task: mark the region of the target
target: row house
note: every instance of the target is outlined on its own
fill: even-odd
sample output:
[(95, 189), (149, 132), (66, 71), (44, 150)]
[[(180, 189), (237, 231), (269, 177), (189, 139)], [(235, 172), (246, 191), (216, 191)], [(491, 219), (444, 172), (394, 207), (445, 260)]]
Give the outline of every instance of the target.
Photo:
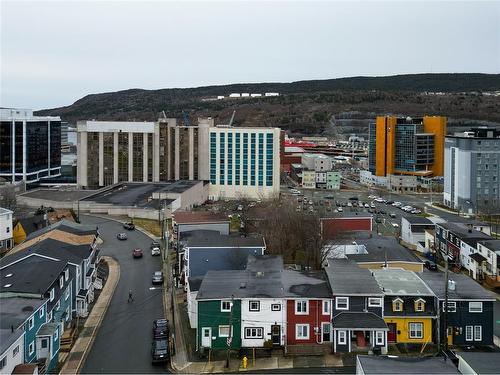
[(383, 316), (388, 328), (387, 339), (388, 343), (415, 343), (424, 344), (433, 342), (434, 334), (433, 330), (437, 316), (437, 301), (436, 297), (430, 288), (419, 278), (415, 272), (409, 271), (403, 269), (385, 268), (386, 269), (374, 270), (372, 272), (384, 295)]
[(387, 334), (388, 328), (383, 318), (384, 314), (384, 294), (372, 274), (370, 270), (359, 267), (354, 261), (347, 259), (329, 259), (328, 264), (325, 270), (331, 287), (332, 299), (333, 351), (338, 352), (367, 351), (378, 347), (383, 354), (387, 354)]
[[(477, 245), (477, 253), (470, 255), (474, 262), (472, 263), (471, 269), (474, 275), (480, 275), (479, 279), (483, 279), (489, 286), (496, 288), (500, 287), (500, 240), (495, 240), (491, 239), (486, 241), (479, 241)], [(477, 255), (477, 258), (472, 257)]]
[[(491, 239), (490, 235), (482, 231), (475, 229), (473, 224), (469, 224), (458, 222), (445, 222), (436, 224), (435, 241), (435, 250), (440, 253), (443, 257), (447, 255), (449, 264), (458, 268), (463, 267), (469, 271), (469, 275), (476, 278), (473, 274), (473, 263), (471, 263), (471, 255), (476, 253), (477, 242)], [(484, 230), (486, 227), (480, 227)]]
[[(436, 295), (439, 301), (439, 308), (438, 312), (440, 325), (439, 342), (443, 342), (446, 339), (449, 345), (458, 346), (493, 346), (493, 331), (495, 294), (485, 289), (480, 285), (468, 277), (462, 274), (451, 274), (449, 278), (448, 287), (448, 308), (445, 312), (445, 279), (443, 273), (426, 271), (419, 275), (422, 280), (431, 288)], [(444, 327), (445, 313), (447, 320), (447, 331), (445, 335)]]

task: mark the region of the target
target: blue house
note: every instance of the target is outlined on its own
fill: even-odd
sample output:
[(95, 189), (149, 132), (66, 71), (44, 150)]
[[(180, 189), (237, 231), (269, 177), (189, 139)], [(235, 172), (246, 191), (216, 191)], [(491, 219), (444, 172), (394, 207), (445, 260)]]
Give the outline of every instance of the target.
[[(448, 345), (459, 346), (494, 346), (493, 339), (494, 309), (495, 295), (491, 292), (485, 289), (475, 281), (463, 274), (458, 274), (452, 273), (449, 277), (447, 323), (447, 334), (445, 335), (444, 329), (440, 329), (439, 336), (440, 342), (443, 342), (447, 335)], [(445, 280), (444, 273), (438, 272), (425, 271), (418, 276), (434, 291), (439, 300), (439, 315), (440, 327), (444, 327), (445, 303)]]

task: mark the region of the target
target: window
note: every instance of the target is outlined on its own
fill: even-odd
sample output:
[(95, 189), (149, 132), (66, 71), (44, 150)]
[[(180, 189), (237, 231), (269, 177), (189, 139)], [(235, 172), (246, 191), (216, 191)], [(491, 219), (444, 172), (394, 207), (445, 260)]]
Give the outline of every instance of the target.
[(31, 317), (28, 321), (28, 329), (31, 330), (34, 326), (34, 317)]
[(221, 301), (221, 312), (230, 312), (231, 310), (232, 305), (231, 301)]
[[(448, 302), (448, 312), (456, 312), (456, 302)], [(443, 313), (445, 310), (445, 306), (443, 302)]]
[(381, 307), (382, 305), (382, 299), (380, 298), (369, 298), (368, 301), (368, 306), (371, 307)]
[(376, 345), (384, 345), (384, 332), (382, 331), (376, 331)]
[(330, 313), (330, 301), (328, 300), (323, 300), (323, 307), (322, 312), (323, 310), (323, 315), (329, 315)]
[(482, 339), (482, 326), (474, 326), (474, 341), (481, 341)]
[(402, 312), (403, 310), (403, 300), (399, 298), (397, 298), (393, 300), (392, 304), (392, 308), (393, 312)]
[(421, 299), (423, 298), (418, 298), (420, 299), (415, 300), (414, 305), (415, 312), (424, 312), (425, 310), (425, 300)]
[(348, 310), (349, 308), (349, 297), (336, 297), (336, 309), (339, 310)]
[(59, 285), (60, 289), (62, 289), (64, 285), (64, 278), (62, 275), (59, 279)]
[(338, 343), (341, 344), (345, 345), (347, 341), (347, 338), (346, 331), (338, 331)]
[(48, 347), (48, 340), (46, 339), (42, 339), (41, 342), (41, 348), (45, 349), (46, 348)]
[(263, 328), (257, 327), (247, 327), (249, 328), (245, 328), (245, 338), (254, 339), (259, 339), (263, 338)]
[(31, 356), (34, 352), (35, 348), (34, 347), (34, 342), (31, 342), (29, 345), (28, 352), (29, 350), (29, 355)]
[(478, 313), (482, 312), (482, 302), (469, 302), (469, 312), (473, 313), (480, 312)]
[(39, 311), (39, 316), (41, 319), (44, 315), (44, 308), (43, 305)]
[(296, 339), (303, 339), (301, 340), (309, 339), (309, 325), (307, 324), (297, 324), (296, 327)]
[(69, 277), (69, 269), (66, 269), (64, 272), (64, 280), (67, 281), (68, 281)]
[(271, 304), (271, 311), (281, 311), (281, 304)]
[(59, 336), (58, 328), (56, 328), (54, 332), (54, 341), (57, 341)]
[(228, 325), (220, 325), (219, 328), (219, 337), (229, 337), (230, 331), (230, 326)]
[(260, 301), (249, 301), (249, 311), (260, 311)]
[(409, 338), (414, 339), (419, 339), (423, 338), (423, 323), (409, 323)]
[(52, 302), (54, 300), (55, 294), (54, 288), (53, 287), (50, 291), (50, 301)]
[(468, 341), (473, 341), (473, 326), (466, 326), (465, 333), (465, 340)]
[(70, 288), (68, 287), (65, 292), (65, 299), (66, 301), (69, 297), (70, 293)]
[(3, 357), (0, 361), (0, 369), (3, 369), (7, 364), (7, 356)]
[(308, 314), (308, 301), (306, 300), (296, 300), (295, 303), (295, 313), (303, 315)]

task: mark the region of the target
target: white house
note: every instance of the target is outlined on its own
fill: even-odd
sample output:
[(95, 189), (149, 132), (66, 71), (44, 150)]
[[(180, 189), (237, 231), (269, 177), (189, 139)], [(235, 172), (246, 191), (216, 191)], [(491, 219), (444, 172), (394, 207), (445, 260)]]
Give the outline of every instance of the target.
[[(11, 333), (11, 329), (1, 329), (2, 342), (0, 348), (0, 374), (12, 374), (15, 367), (19, 364), (24, 363), (24, 341), (25, 335), (24, 330), (18, 329)], [(7, 333), (3, 334), (5, 330)]]
[(435, 229), (435, 224), (428, 219), (423, 217), (411, 215), (411, 216), (402, 217), (401, 228), (401, 237), (406, 246), (412, 249), (417, 249), (419, 243), (425, 243), (425, 230), (431, 229)]
[(7, 209), (0, 207), (0, 254), (5, 252), (11, 249), (13, 245), (12, 234), (12, 216), (13, 212)]
[[(272, 328), (281, 330), (286, 324), (287, 315), (285, 299), (267, 298), (241, 298), (241, 336), (242, 340), (241, 347), (263, 347), (264, 343), (274, 337)], [(279, 346), (284, 345), (283, 331), (280, 331), (279, 340)]]

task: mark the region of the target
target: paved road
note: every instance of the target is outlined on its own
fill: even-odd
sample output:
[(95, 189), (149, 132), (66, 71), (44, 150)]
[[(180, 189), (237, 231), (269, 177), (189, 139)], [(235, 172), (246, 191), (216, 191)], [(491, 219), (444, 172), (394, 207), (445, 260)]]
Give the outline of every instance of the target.
[(355, 366), (345, 366), (341, 367), (326, 367), (296, 368), (282, 369), (266, 370), (250, 371), (246, 372), (252, 374), (266, 374), (273, 373), (280, 374), (278, 373), (287, 374), (340, 374), (355, 374), (356, 370)]
[[(152, 320), (163, 317), (162, 290), (156, 290), (150, 291), (152, 273), (157, 270), (161, 270), (161, 257), (152, 257), (149, 251), (150, 239), (140, 231), (126, 231), (129, 240), (119, 242), (116, 238), (116, 233), (124, 231), (120, 223), (90, 216), (82, 216), (82, 223), (87, 224), (97, 225), (104, 241), (102, 248), (102, 254), (114, 257), (120, 264), (120, 279), (94, 343), (81, 372), (86, 373), (163, 373), (168, 372), (165, 365), (152, 366), (151, 361), (151, 336)], [(133, 249), (139, 247), (144, 250), (144, 257), (140, 259), (133, 259), (131, 253)], [(134, 302), (127, 303), (129, 289), (133, 291)]]
[(498, 299), (494, 304), (494, 335), (500, 338), (500, 302)]

